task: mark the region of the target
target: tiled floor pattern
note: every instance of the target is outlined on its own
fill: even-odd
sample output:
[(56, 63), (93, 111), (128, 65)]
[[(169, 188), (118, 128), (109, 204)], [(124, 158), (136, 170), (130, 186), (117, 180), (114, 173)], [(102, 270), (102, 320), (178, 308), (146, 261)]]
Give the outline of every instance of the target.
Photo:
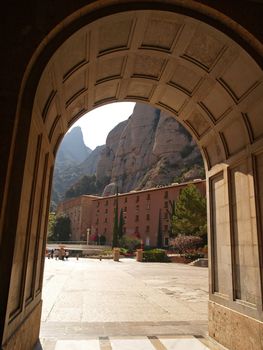
[(54, 350), (136, 350), (203, 350), (209, 350), (209, 348), (203, 344), (200, 340), (194, 337), (159, 337), (151, 336), (147, 337), (142, 336), (140, 337), (101, 337), (96, 339), (80, 340), (57, 340), (55, 346)]

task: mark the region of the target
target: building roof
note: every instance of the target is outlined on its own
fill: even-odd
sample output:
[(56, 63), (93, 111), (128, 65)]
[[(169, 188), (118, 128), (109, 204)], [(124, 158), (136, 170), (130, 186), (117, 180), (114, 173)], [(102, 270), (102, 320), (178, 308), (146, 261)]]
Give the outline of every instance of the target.
[[(173, 183), (169, 185), (160, 185), (156, 187), (147, 189), (139, 190), (133, 190), (129, 192), (123, 193), (119, 193), (118, 196), (120, 197), (134, 195), (142, 193), (152, 192), (157, 191), (161, 189), (167, 189), (177, 187), (181, 187), (186, 185), (198, 183), (203, 182), (207, 181), (206, 180), (200, 179), (195, 179), (195, 180), (187, 182), (181, 183)], [(116, 193), (115, 195), (106, 196), (102, 197), (94, 196), (95, 197), (94, 200), (102, 200), (106, 199), (115, 198), (116, 197)]]

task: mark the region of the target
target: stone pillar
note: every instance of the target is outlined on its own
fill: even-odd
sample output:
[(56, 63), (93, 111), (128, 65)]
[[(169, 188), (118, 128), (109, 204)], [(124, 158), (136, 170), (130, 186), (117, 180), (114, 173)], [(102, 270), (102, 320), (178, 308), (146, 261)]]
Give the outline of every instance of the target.
[(230, 163), (226, 166), (218, 167), (216, 172), (211, 171), (208, 181), (209, 185), (208, 192), (208, 227), (210, 228), (209, 241), (210, 290), (209, 301), (209, 335), (230, 350), (240, 348), (244, 349), (263, 350), (262, 281), (262, 272), (261, 268), (262, 258), (262, 239), (260, 225), (263, 211), (260, 202), (263, 197), (263, 187), (260, 180), (263, 174), (263, 153), (255, 156), (245, 156), (237, 162)]
[(113, 260), (115, 261), (119, 261), (120, 255), (120, 248), (113, 248)]
[(13, 185), (8, 188), (3, 227), (4, 236), (1, 243), (1, 249), (6, 253), (1, 255), (0, 273), (5, 288), (9, 288), (8, 294), (2, 287), (0, 292), (1, 298), (1, 349), (33, 349), (38, 340), (39, 335), (41, 308), (42, 304), (41, 295), (46, 244), (46, 237), (49, 209), (54, 157), (50, 150), (46, 135), (38, 131), (40, 126), (36, 123), (31, 125), (28, 143), (24, 143), (23, 147), (17, 147), (16, 158), (22, 158), (24, 165), (19, 164), (19, 169), (11, 169), (10, 180)]
[(136, 254), (136, 261), (141, 262), (143, 261), (143, 249), (137, 249)]

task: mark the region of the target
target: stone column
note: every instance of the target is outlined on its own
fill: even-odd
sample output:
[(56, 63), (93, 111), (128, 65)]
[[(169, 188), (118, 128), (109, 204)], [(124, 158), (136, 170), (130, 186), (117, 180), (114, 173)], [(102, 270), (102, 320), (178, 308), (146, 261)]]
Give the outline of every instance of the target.
[(113, 248), (113, 260), (115, 261), (119, 261), (120, 255), (120, 248)]
[(261, 268), (262, 254), (262, 236), (260, 228), (261, 217), (263, 212), (260, 205), (263, 195), (263, 187), (260, 180), (263, 174), (263, 153), (256, 156), (256, 162), (253, 156), (246, 156), (236, 162), (230, 162), (227, 166), (223, 166), (215, 172), (210, 172), (208, 195), (209, 221), (210, 233), (209, 237), (210, 281), (209, 316), (209, 335), (228, 349), (245, 349), (262, 350), (263, 338), (262, 291), (262, 272)]
[(141, 262), (143, 261), (143, 249), (137, 249), (136, 254), (136, 261)]
[(1, 319), (1, 326), (2, 348), (6, 350), (19, 348), (30, 349), (37, 343), (39, 335), (41, 310), (42, 304), (41, 295), (44, 263), (46, 243), (46, 237), (50, 198), (50, 194), (53, 171), (53, 163), (54, 159), (46, 139), (36, 123), (30, 126), (30, 132), (28, 142), (18, 148), (14, 159), (20, 158), (24, 165), (20, 164), (19, 171), (12, 168), (10, 177), (12, 185), (8, 190), (8, 199), (5, 214), (5, 220), (3, 225), (5, 234), (1, 247), (5, 252), (0, 259), (6, 259), (6, 263), (1, 263), (0, 268), (4, 286), (9, 287), (9, 293), (1, 298), (1, 318), (5, 315), (5, 319)]

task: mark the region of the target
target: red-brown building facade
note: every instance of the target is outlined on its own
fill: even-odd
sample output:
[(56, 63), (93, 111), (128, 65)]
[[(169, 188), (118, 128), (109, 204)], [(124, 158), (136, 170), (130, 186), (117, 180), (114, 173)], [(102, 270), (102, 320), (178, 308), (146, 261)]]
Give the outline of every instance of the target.
[(87, 229), (91, 227), (92, 213), (92, 203), (94, 199), (99, 198), (91, 195), (83, 195), (78, 197), (67, 200), (59, 203), (57, 210), (57, 216), (64, 215), (69, 216), (71, 224), (71, 234), (72, 232), (71, 241), (82, 241), (87, 240), (87, 236), (88, 232)]
[[(161, 218), (161, 222), (163, 237), (163, 246), (168, 245), (169, 231), (170, 225), (169, 212), (171, 209), (171, 203), (174, 199), (176, 202), (182, 189), (186, 187), (189, 183), (182, 184), (176, 184), (139, 191), (133, 191), (118, 195), (118, 212), (123, 211), (124, 220), (123, 233), (128, 236), (135, 236), (140, 238), (143, 242), (145, 246), (156, 246), (158, 233), (159, 221)], [(106, 244), (111, 244), (114, 221), (114, 209), (116, 205), (116, 196), (100, 197), (84, 195), (79, 197), (65, 201), (58, 205), (57, 215), (66, 214), (70, 217), (72, 232), (72, 240), (83, 240), (87, 239), (87, 233), (89, 233), (89, 243), (91, 244), (95, 237), (105, 236), (106, 240)], [(204, 180), (196, 180), (192, 182), (204, 196), (206, 192), (206, 185)]]

